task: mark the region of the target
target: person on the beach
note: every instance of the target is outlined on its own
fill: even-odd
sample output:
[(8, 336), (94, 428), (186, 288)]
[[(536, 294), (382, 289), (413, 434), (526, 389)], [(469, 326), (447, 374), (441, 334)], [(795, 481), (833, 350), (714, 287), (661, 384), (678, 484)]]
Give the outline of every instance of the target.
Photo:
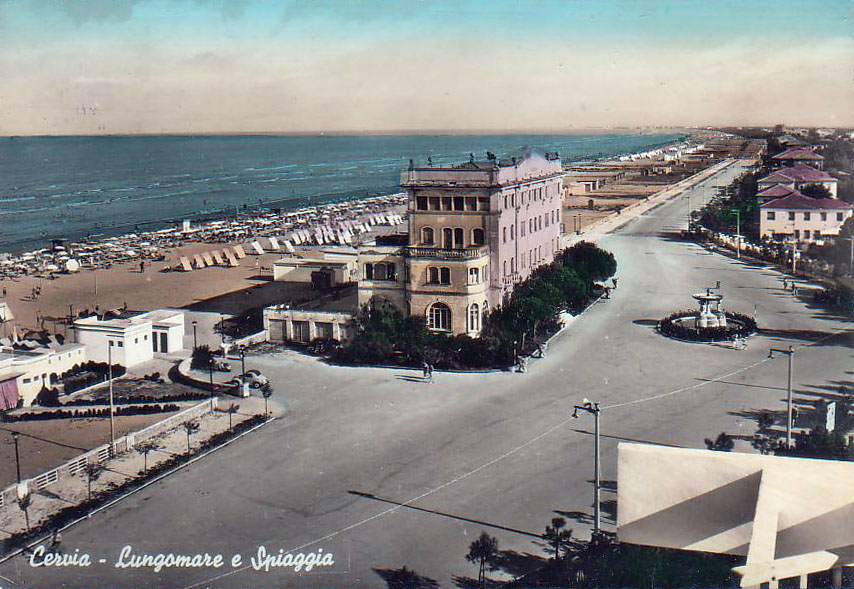
[(433, 383), (433, 365), (429, 363), (428, 362), (427, 369), (429, 382)]
[(788, 290), (788, 281), (785, 277), (783, 280), (783, 287), (784, 291), (787, 290)]
[(140, 263), (140, 273), (144, 273), (145, 267), (145, 263), (146, 262), (142, 261)]

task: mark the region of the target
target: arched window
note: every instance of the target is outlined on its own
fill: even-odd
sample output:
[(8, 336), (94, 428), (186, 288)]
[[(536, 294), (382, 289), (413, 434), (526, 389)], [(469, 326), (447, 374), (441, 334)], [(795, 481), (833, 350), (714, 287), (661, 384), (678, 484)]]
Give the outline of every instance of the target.
[(451, 277), (450, 268), (446, 267), (442, 267), (440, 270), (440, 283), (448, 286), (451, 282)]
[(469, 308), (469, 331), (479, 331), (480, 327), (480, 309), (478, 303), (472, 303)]
[(472, 245), (485, 245), (485, 234), (483, 228), (476, 228), (472, 230)]
[(443, 242), (442, 247), (446, 249), (453, 249), (453, 230), (449, 228), (444, 228), (442, 231), (443, 238)]
[(464, 230), (461, 228), (454, 228), (454, 248), (465, 248), (464, 237)]
[(429, 329), (444, 331), (451, 331), (451, 312), (449, 307), (443, 303), (437, 302), (429, 306), (427, 310), (427, 325)]
[(439, 283), (439, 267), (428, 267), (428, 275), (427, 279), (428, 283), (435, 284)]
[(503, 262), (503, 271), (502, 275), (505, 276), (507, 275), (507, 262), (505, 259)]
[(422, 234), (421, 239), (422, 245), (434, 245), (434, 230), (429, 227), (422, 227)]

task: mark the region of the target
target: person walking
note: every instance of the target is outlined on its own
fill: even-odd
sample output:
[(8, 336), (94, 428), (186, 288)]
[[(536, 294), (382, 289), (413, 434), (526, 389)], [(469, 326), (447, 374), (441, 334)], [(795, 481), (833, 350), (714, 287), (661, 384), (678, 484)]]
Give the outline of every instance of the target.
[(430, 383), (433, 383), (433, 365), (429, 363), (428, 363), (427, 367), (428, 377)]
[(422, 364), (422, 368), (423, 378), (425, 380), (427, 380), (429, 375), (429, 365), (425, 359)]

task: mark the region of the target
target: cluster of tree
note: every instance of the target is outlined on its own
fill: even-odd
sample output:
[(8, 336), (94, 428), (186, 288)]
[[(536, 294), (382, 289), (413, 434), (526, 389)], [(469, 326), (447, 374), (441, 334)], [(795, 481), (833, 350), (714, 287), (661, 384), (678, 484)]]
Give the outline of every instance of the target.
[(719, 197), (709, 202), (701, 211), (699, 217), (699, 224), (710, 230), (735, 234), (737, 230), (745, 237), (757, 242), (759, 238), (759, 206), (756, 196), (758, 189), (757, 180), (766, 174), (762, 173), (749, 173), (736, 180), (731, 186), (727, 187)]
[(192, 350), (191, 363), (191, 369), (196, 370), (206, 370), (212, 367), (215, 362), (215, 358), (214, 354), (208, 345), (201, 345), (196, 347)]
[[(33, 421), (78, 418), (93, 418), (108, 417), (110, 413), (109, 407), (100, 409), (74, 410), (58, 410), (22, 413), (13, 415), (7, 414), (3, 417), (8, 422), (21, 421)], [(178, 411), (180, 406), (171, 404), (153, 404), (116, 407), (113, 414), (120, 416), (143, 415)]]
[(701, 331), (690, 325), (683, 325), (678, 319), (691, 315), (696, 314), (696, 311), (678, 311), (659, 321), (657, 328), (662, 335), (688, 341), (726, 341), (738, 337), (746, 337), (756, 332), (757, 326), (755, 319), (750, 316), (735, 312), (726, 311), (726, 317), (736, 321), (729, 323), (729, 327), (721, 328), (708, 328)]
[[(574, 539), (565, 519), (557, 516), (535, 542), (542, 554), (501, 550), (497, 539), (483, 532), (469, 545), (465, 560), (477, 568), (477, 579), (460, 576), (453, 578), (457, 586), (474, 588), (497, 587), (516, 588), (547, 587), (572, 587), (586, 589), (609, 587), (639, 588), (644, 587), (676, 588), (693, 587), (738, 587), (738, 579), (730, 569), (740, 563), (737, 557), (618, 543), (613, 534), (601, 533), (589, 541)], [(390, 589), (432, 588), (438, 586), (438, 582), (403, 566), (400, 570), (375, 569)], [(518, 580), (500, 581), (489, 578), (491, 572), (499, 572)]]
[(854, 202), (854, 159), (854, 144), (849, 138), (837, 138), (826, 145), (822, 152), (824, 157), (825, 169), (830, 173), (837, 177), (837, 197), (847, 202)]
[(416, 367), (425, 361), (440, 368), (467, 369), (506, 367), (515, 363), (520, 356), (531, 352), (559, 327), (559, 314), (564, 311), (575, 314), (586, 308), (598, 293), (595, 283), (613, 276), (616, 271), (616, 260), (612, 254), (588, 242), (581, 242), (560, 253), (553, 262), (536, 269), (529, 279), (517, 285), (500, 307), (489, 312), (484, 319), (480, 338), (474, 338), (464, 335), (450, 336), (429, 330), (423, 317), (407, 317), (390, 304), (363, 308), (356, 317), (352, 336), (348, 342), (330, 353), (334, 361), (350, 364), (397, 364)]

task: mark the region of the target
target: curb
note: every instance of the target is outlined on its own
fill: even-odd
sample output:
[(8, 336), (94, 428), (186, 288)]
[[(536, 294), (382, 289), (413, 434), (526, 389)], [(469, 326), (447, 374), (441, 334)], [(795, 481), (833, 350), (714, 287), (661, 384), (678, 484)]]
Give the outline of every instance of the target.
[[(208, 450), (177, 466), (173, 469), (147, 481), (138, 487), (116, 498), (56, 530), (56, 532), (64, 531), (123, 500), (206, 457), (211, 454), (225, 447), (277, 419), (271, 415), (267, 420), (215, 447)], [(52, 535), (47, 535), (32, 541), (26, 545), (0, 558), (0, 565), (26, 551), (49, 539)]]

